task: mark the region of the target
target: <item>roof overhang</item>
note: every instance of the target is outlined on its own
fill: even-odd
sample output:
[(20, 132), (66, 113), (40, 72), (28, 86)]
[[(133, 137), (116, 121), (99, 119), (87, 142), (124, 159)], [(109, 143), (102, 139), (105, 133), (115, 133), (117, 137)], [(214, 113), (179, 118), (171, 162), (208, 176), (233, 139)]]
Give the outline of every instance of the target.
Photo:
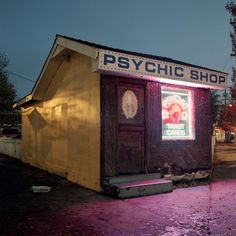
[(70, 55), (74, 52), (76, 52), (92, 58), (97, 58), (97, 49), (94, 47), (89, 46), (63, 37), (57, 35), (52, 48), (46, 61), (31, 94), (32, 94), (32, 99), (38, 100), (42, 100), (47, 89), (53, 77), (63, 61), (66, 59), (67, 60)]
[(22, 106), (22, 105), (27, 103), (32, 100), (32, 95), (30, 95), (32, 94), (28, 95), (25, 97), (21, 99), (13, 105), (13, 108), (16, 108)]
[(194, 87), (214, 89), (225, 89), (227, 86), (227, 73), (222, 72), (170, 59), (156, 56), (126, 51), (107, 47), (88, 42), (57, 35), (49, 54), (45, 62), (34, 87), (30, 95), (27, 96), (14, 104), (14, 107), (25, 106), (34, 102), (42, 101), (50, 85), (52, 79), (56, 73), (63, 61), (69, 60), (71, 54), (76, 52), (91, 58), (92, 60), (92, 68), (91, 72), (99, 71), (101, 73), (117, 75), (126, 77), (130, 77), (134, 79), (142, 79), (156, 81), (163, 83), (167, 83)]
[(94, 59), (97, 58), (98, 52), (96, 47), (92, 47), (79, 42), (76, 42), (58, 35), (57, 35), (49, 54), (45, 62), (38, 78), (35, 84), (31, 93), (13, 105), (14, 109), (15, 108), (29, 102), (31, 100), (36, 101), (40, 101), (43, 99), (46, 92), (50, 84), (53, 77), (63, 61), (68, 59), (71, 54), (75, 52), (85, 55)]

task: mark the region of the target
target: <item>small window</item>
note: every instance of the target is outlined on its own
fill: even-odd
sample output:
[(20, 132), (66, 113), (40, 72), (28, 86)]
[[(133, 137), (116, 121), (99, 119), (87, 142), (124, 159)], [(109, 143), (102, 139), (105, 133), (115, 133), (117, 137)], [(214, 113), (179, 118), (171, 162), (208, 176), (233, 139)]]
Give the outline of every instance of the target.
[(193, 110), (192, 93), (190, 90), (174, 89), (175, 88), (162, 87), (161, 91), (162, 103), (162, 140), (194, 140), (194, 117)]

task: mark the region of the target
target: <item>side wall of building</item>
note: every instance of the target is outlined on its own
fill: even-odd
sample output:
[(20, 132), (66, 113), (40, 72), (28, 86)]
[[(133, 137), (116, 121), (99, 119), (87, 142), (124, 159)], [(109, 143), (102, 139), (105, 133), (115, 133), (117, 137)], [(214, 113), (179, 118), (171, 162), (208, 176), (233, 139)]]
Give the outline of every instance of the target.
[(49, 87), (46, 92), (44, 101), (24, 108), (22, 108), (22, 157), (23, 161), (40, 168), (59, 175), (88, 188), (100, 191), (100, 78), (98, 73), (92, 73), (92, 60), (85, 56), (78, 54), (72, 54), (70, 60), (63, 60), (54, 77), (47, 79), (52, 79)]

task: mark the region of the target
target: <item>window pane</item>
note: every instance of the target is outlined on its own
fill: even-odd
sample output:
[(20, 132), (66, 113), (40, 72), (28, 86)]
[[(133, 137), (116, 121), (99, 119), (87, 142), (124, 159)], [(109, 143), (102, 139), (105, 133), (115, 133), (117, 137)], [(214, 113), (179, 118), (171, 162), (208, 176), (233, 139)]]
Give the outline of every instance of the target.
[(192, 122), (193, 124), (192, 103), (192, 95), (191, 91), (187, 90), (182, 90), (164, 87), (162, 89), (162, 139), (167, 140), (184, 140), (193, 139), (193, 127)]

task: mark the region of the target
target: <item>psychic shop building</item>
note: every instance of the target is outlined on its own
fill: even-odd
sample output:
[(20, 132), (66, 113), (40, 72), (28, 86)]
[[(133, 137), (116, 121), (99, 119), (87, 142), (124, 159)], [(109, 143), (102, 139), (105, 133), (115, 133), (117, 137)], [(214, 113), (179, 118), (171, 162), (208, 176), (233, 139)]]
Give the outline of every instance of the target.
[(222, 72), (167, 58), (111, 48), (63, 36), (57, 35), (50, 52), (31, 94), (16, 103), (14, 107), (21, 107), (22, 115), (22, 160), (32, 165), (64, 177), (85, 187), (98, 191), (102, 191), (104, 184), (109, 177), (133, 176), (153, 174), (161, 172), (167, 165), (171, 173), (179, 173), (211, 169), (211, 137), (212, 127), (211, 104), (211, 89), (224, 89), (227, 85), (227, 74)]

